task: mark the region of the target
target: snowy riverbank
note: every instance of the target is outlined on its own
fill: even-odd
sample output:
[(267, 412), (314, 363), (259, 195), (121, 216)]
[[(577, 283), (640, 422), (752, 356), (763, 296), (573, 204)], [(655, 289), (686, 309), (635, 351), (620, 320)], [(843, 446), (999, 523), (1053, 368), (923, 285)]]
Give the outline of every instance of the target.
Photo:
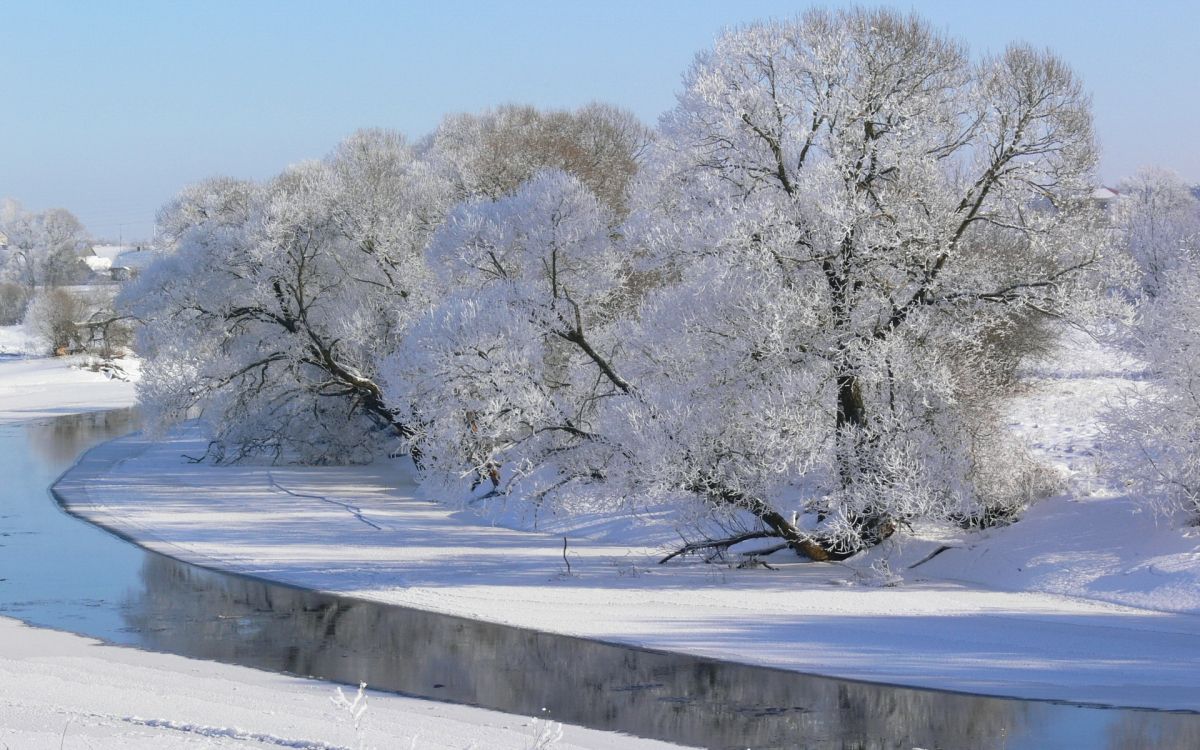
[[(1094, 345), (1076, 342), (1076, 349), (1037, 374), (1040, 386), (1014, 416), (1014, 427), (1030, 436), (1035, 449), (1066, 473), (1068, 491), (1037, 506), (1018, 525), (975, 535), (942, 531), (904, 540), (869, 559), (838, 566), (773, 559), (776, 570), (741, 570), (704, 564), (655, 565), (660, 550), (612, 533), (570, 538), (565, 564), (562, 536), (487, 526), (478, 515), (423, 501), (404, 461), (365, 467), (215, 467), (182, 458), (203, 453), (204, 440), (186, 431), (160, 443), (133, 437), (100, 447), (57, 487), (73, 511), (158, 551), (192, 562), (312, 588), (520, 626), (828, 675), (1001, 695), (1200, 711), (1200, 616), (1197, 538), (1135, 508), (1093, 476), (1097, 408), (1137, 380), (1136, 369)], [(876, 559), (886, 553), (903, 583), (884, 587)], [(944, 544), (953, 547), (928, 562), (916, 564)]]
[[(83, 356), (59, 358), (0, 358), (0, 423), (9, 423), (74, 413), (129, 407), (135, 403), (134, 382), (115, 379), (105, 372), (91, 369)], [(136, 374), (136, 362), (122, 362), (123, 366)]]
[[(535, 747), (539, 732), (553, 730), (526, 717), (369, 691), (361, 734), (354, 731), (348, 712), (333, 705), (334, 685), (246, 668), (104, 644), (80, 636), (25, 626), (16, 620), (0, 616), (0, 748), (27, 750), (85, 747), (118, 747), (136, 750), (171, 748), (299, 748), (309, 750), (343, 748), (400, 748), (462, 750), (469, 747), (523, 750)], [(22, 423), (81, 412), (133, 406), (134, 386), (82, 367), (82, 358), (19, 358), (27, 349), (14, 328), (0, 330), (0, 366), (0, 428), (21, 434)], [(564, 725), (562, 740), (553, 747), (599, 750), (677, 746)], [(1, 531), (23, 528), (19, 501), (0, 490)], [(14, 585), (22, 570), (0, 568), (0, 587)], [(39, 594), (51, 599), (61, 593), (50, 589)]]

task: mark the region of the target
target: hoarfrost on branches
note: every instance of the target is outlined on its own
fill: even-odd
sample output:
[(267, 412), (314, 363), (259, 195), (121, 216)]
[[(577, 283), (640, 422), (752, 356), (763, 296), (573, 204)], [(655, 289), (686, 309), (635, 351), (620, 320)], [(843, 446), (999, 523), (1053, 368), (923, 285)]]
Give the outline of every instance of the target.
[(480, 198), (458, 205), (432, 240), (427, 256), (448, 294), (411, 332), (387, 365), (390, 398), (418, 428), (415, 441), (430, 469), (454, 474), (465, 468), (498, 486), (501, 466), (533, 496), (575, 482), (600, 480), (611, 453), (594, 427), (602, 402), (622, 392), (621, 382), (603, 373), (619, 345), (609, 332), (624, 274), (622, 259), (613, 246), (611, 213), (573, 176), (554, 171), (541, 173), (509, 196), (495, 200)]
[(1159, 168), (1147, 168), (1119, 183), (1119, 197), (1114, 208), (1113, 224), (1121, 234), (1126, 248), (1141, 274), (1141, 291), (1151, 297), (1157, 295), (1173, 274), (1188, 271), (1200, 264), (1200, 203), (1180, 177), (1171, 171)]
[(1158, 509), (1167, 513), (1182, 509), (1195, 520), (1200, 514), (1200, 304), (1200, 256), (1197, 252), (1196, 202), (1172, 174), (1148, 169), (1123, 185), (1118, 227), (1126, 233), (1127, 245), (1142, 268), (1144, 296), (1128, 336), (1135, 353), (1147, 363), (1150, 377), (1143, 387), (1130, 394), (1108, 414), (1109, 456), (1112, 470), (1127, 481), (1128, 487)]
[(392, 340), (394, 332), (422, 309), (429, 286), (420, 248), (443, 211), (446, 192), (398, 135), (383, 131), (363, 131), (342, 144), (327, 160), (295, 166), (264, 186), (219, 178), (189, 188), (163, 211), (159, 222), (170, 253), (125, 292), (126, 305), (145, 323), (138, 347), (147, 361), (140, 393), (153, 421), (162, 424), (201, 414), (213, 427), (220, 458), (263, 453), (277, 458), (286, 450), (307, 461), (368, 460), (382, 442), (377, 431), (405, 432), (383, 401), (375, 376), (378, 351)]
[(905, 523), (928, 516), (978, 526), (1010, 519), (1046, 487), (1046, 476), (1003, 428), (1001, 417), (1023, 358), (1049, 342), (1048, 321), (1079, 319), (1102, 307), (1112, 280), (1104, 220), (1089, 198), (1095, 159), (1089, 102), (1072, 71), (1051, 53), (1019, 44), (981, 61), (913, 15), (849, 9), (734, 29), (697, 57), (677, 103), (653, 136), (624, 112), (597, 104), (569, 114), (514, 107), (449, 118), (414, 151), (396, 135), (374, 130), (355, 136), (322, 162), (296, 166), (266, 185), (217, 180), (192, 187), (159, 218), (174, 253), (129, 292), (147, 326), (141, 344), (149, 359), (143, 391), (153, 413), (168, 421), (202, 410), (223, 443), (246, 451), (294, 449), (307, 461), (371, 457), (382, 431), (406, 438), (429, 481), (461, 481), (568, 510), (668, 499), (703, 515), (697, 549), (768, 536), (815, 560), (844, 557), (884, 539)]
[(0, 207), (0, 229), (7, 238), (7, 244), (0, 255), (0, 277), (24, 286), (30, 293), (37, 287), (66, 285), (78, 283), (86, 276), (87, 269), (80, 260), (87, 245), (87, 233), (81, 222), (68, 210), (55, 208), (39, 213), (26, 212), (17, 201), (6, 199)]
[[(692, 466), (700, 481), (689, 484), (715, 505), (749, 511), (808, 556), (841, 556), (878, 541), (909, 519), (932, 515), (979, 523), (1003, 517), (1029, 500), (1036, 472), (995, 428), (995, 417), (1022, 340), (1045, 318), (1070, 315), (1101, 297), (1098, 219), (1086, 201), (1094, 158), (1089, 102), (1070, 69), (1050, 53), (1018, 45), (999, 56), (971, 64), (962, 48), (918, 19), (888, 11), (810, 12), (796, 21), (754, 25), (729, 33), (696, 59), (677, 107), (663, 118), (663, 138), (639, 193), (630, 230), (647, 266), (664, 279), (679, 278), (656, 295), (656, 310), (680, 309), (678, 300), (704, 299), (703, 309), (670, 319), (653, 337), (667, 347), (678, 342), (685, 356), (655, 355), (667, 367), (683, 361), (689, 377), (715, 380), (667, 400), (687, 404), (691, 423), (722, 427), (678, 432), (673, 466)], [(814, 524), (808, 532), (782, 512), (780, 482), (798, 487)], [(678, 383), (680, 376), (657, 375), (654, 384)], [(998, 485), (991, 480), (1015, 472), (1020, 479)]]

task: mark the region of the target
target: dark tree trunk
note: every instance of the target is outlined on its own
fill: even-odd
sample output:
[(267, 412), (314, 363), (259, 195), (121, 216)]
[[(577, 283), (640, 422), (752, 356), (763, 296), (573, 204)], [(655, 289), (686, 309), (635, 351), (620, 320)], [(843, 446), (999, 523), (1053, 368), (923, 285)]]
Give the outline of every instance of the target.
[[(689, 488), (708, 498), (710, 503), (733, 506), (749, 512), (759, 519), (771, 533), (786, 542), (789, 547), (799, 554), (819, 562), (844, 559), (849, 556), (826, 548), (817, 541), (802, 532), (789, 520), (766, 502), (722, 486), (717, 482), (706, 481)], [(719, 541), (713, 546), (720, 546)]]
[(860, 386), (856, 374), (838, 374), (837, 379), (837, 418), (836, 425), (839, 431), (848, 427), (859, 428), (866, 427), (866, 415), (865, 406)]
[[(854, 480), (855, 475), (870, 472), (870, 455), (871, 447), (861, 431), (867, 426), (866, 408), (860, 384), (856, 375), (849, 373), (838, 375), (837, 414), (836, 427), (840, 437), (838, 459), (844, 487), (849, 487)], [(874, 546), (893, 534), (897, 528), (894, 519), (878, 510), (860, 514), (855, 514), (849, 519), (858, 532), (859, 539), (864, 547)], [(821, 514), (818, 520), (825, 520)]]

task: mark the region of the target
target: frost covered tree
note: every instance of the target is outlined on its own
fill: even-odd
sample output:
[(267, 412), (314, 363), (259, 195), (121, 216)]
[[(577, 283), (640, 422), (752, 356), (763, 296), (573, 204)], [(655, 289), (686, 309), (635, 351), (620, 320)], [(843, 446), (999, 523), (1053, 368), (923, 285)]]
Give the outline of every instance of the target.
[(622, 213), (627, 205), (627, 189), (638, 169), (639, 161), (653, 134), (630, 113), (610, 105), (593, 103), (574, 111), (540, 110), (530, 106), (507, 105), (479, 114), (459, 114), (446, 117), (427, 143), (429, 158), (440, 165), (455, 188), (458, 199), (478, 197), (497, 199), (509, 194), (544, 169), (564, 170), (583, 182), (596, 197), (612, 211)]
[(16, 201), (9, 201), (4, 207), (0, 228), (8, 238), (7, 255), (1, 260), (4, 266), (0, 270), (9, 279), (24, 286), (30, 292), (38, 286), (58, 286), (77, 283), (86, 275), (87, 269), (80, 260), (87, 243), (87, 233), (82, 223), (70, 212), (64, 209), (52, 209), (39, 213), (26, 212)]
[(498, 485), (501, 465), (528, 496), (537, 498), (571, 483), (599, 481), (612, 456), (611, 447), (597, 431), (597, 416), (604, 400), (626, 393), (629, 388), (612, 369), (615, 342), (611, 328), (627, 267), (612, 240), (613, 214), (577, 179), (563, 172), (541, 172), (510, 195), (494, 200), (484, 197), (459, 204), (432, 240), (428, 252), (430, 264), (449, 293), (409, 334), (387, 365), (390, 398), (398, 409), (407, 410), (428, 471), (450, 477), (465, 472)]
[(160, 213), (161, 235), (170, 252), (124, 292), (125, 305), (144, 323), (138, 349), (147, 359), (139, 393), (152, 418), (161, 425), (200, 413), (213, 428), (217, 458), (289, 451), (302, 460), (366, 460), (379, 448), (378, 429), (393, 433), (406, 431), (383, 401), (375, 376), (378, 351), (427, 304), (428, 277), (420, 249), (445, 210), (446, 189), (398, 134), (366, 130), (345, 141), (327, 160), (294, 166), (266, 185), (220, 179), (193, 185)]
[(1148, 382), (1108, 416), (1108, 441), (1115, 449), (1108, 452), (1117, 474), (1127, 480), (1133, 490), (1165, 512), (1182, 509), (1193, 518), (1200, 517), (1200, 304), (1200, 266), (1182, 267), (1165, 277), (1153, 297), (1143, 303), (1133, 330), (1140, 356), (1147, 362), (1151, 376)]
[(695, 491), (715, 509), (752, 514), (773, 535), (814, 559), (846, 555), (891, 534), (899, 522), (929, 516), (979, 520), (1027, 500), (1036, 477), (998, 426), (994, 388), (1011, 372), (1010, 345), (1023, 322), (1065, 314), (1095, 293), (1100, 245), (1092, 241), (1095, 218), (1086, 201), (1095, 157), (1089, 102), (1073, 72), (1052, 53), (1022, 45), (973, 63), (962, 46), (912, 16), (886, 11), (809, 12), (796, 21), (756, 24), (728, 33), (695, 60), (676, 108), (663, 118), (661, 146), (641, 191), (630, 233), (649, 267), (674, 283), (654, 298), (645, 317), (649, 363), (637, 364), (647, 397), (663, 405), (656, 420), (641, 420), (649, 447), (636, 450), (646, 480)]
[[(600, 482), (607, 497), (694, 496), (730, 528), (754, 520), (735, 537), (774, 537), (814, 560), (844, 556), (889, 536), (900, 522), (931, 516), (982, 524), (1013, 513), (1035, 493), (1040, 474), (1000, 425), (1001, 397), (1038, 321), (1069, 314), (1099, 295), (1100, 245), (1092, 241), (1097, 218), (1087, 201), (1094, 158), (1089, 104), (1072, 72), (1052, 54), (1021, 46), (973, 64), (961, 47), (911, 16), (857, 10), (833, 14), (814, 11), (793, 22), (755, 25), (730, 33), (698, 58), (634, 194), (632, 215), (620, 228), (589, 198), (585, 183), (546, 173), (516, 190), (462, 204), (432, 243), (430, 257), (450, 295), (408, 336), (388, 368), (397, 408), (412, 407), (434, 469), (486, 475), (502, 464), (534, 498), (578, 496), (579, 486)], [(657, 283), (630, 315), (629, 281), (636, 273)]]
[(1161, 168), (1146, 168), (1119, 184), (1119, 197), (1114, 211), (1113, 224), (1122, 235), (1127, 251), (1140, 269), (1142, 291), (1149, 296), (1157, 296), (1172, 274), (1200, 263), (1200, 202), (1186, 183), (1175, 173)]
[(1200, 201), (1175, 173), (1163, 169), (1148, 168), (1120, 183), (1120, 196), (1113, 212), (1113, 226), (1140, 273), (1141, 297), (1131, 326), (1124, 330), (1124, 342), (1147, 364), (1150, 377), (1107, 414), (1109, 460), (1117, 474), (1126, 480), (1131, 488), (1159, 510), (1170, 512), (1181, 508), (1194, 517), (1200, 513), (1200, 333), (1200, 222)]

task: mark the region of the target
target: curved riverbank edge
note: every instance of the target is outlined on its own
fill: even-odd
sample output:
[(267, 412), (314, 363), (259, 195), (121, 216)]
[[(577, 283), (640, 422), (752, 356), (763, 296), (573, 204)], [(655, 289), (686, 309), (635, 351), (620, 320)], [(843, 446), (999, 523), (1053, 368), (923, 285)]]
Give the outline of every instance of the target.
[(1198, 618), (1034, 593), (990, 591), (948, 581), (924, 581), (893, 588), (854, 586), (843, 567), (800, 563), (772, 573), (697, 565), (656, 568), (652, 551), (571, 539), (572, 572), (564, 571), (561, 537), (470, 524), (452, 510), (416, 499), (411, 479), (399, 467), (215, 467), (182, 458), (204, 452), (202, 437), (185, 433), (157, 442), (137, 434), (92, 448), (52, 488), (65, 510), (144, 548), (198, 566), (281, 585), (631, 647), (845, 679), (970, 694), (1100, 706), (1200, 712)]

